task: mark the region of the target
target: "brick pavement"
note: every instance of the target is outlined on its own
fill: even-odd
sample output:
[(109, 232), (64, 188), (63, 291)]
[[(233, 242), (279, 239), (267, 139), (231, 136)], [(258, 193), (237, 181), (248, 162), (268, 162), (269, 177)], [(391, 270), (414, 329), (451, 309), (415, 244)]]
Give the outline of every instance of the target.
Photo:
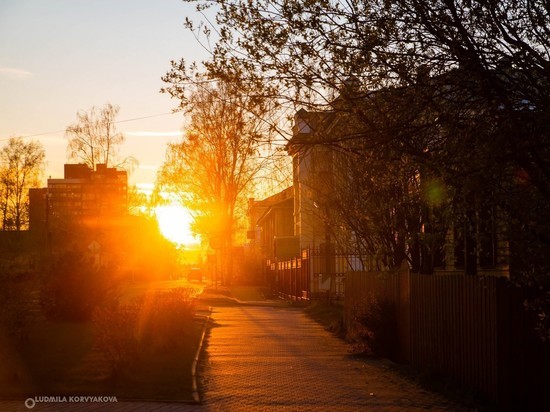
[[(213, 326), (209, 334), (199, 369), (202, 405), (154, 402), (121, 402), (109, 404), (78, 404), (38, 403), (32, 411), (116, 411), (123, 412), (139, 410), (164, 412), (187, 411), (346, 411), (370, 410), (374, 411), (461, 410), (439, 396), (430, 393), (396, 374), (385, 362), (373, 359), (365, 361), (353, 359), (347, 356), (348, 345), (327, 332), (298, 309), (277, 307), (244, 305), (240, 306), (214, 308), (212, 315)], [(28, 410), (21, 401), (13, 402), (0, 402), (0, 411), (18, 412)]]
[(204, 396), (203, 405), (207, 411), (356, 411), (361, 410), (384, 411), (442, 410), (461, 410), (442, 398), (428, 392), (398, 375), (384, 362), (376, 360), (360, 361), (347, 356), (348, 346), (308, 318), (302, 310), (264, 307), (241, 306), (215, 308), (212, 317), (214, 324), (208, 339), (208, 349), (203, 359), (201, 371)]

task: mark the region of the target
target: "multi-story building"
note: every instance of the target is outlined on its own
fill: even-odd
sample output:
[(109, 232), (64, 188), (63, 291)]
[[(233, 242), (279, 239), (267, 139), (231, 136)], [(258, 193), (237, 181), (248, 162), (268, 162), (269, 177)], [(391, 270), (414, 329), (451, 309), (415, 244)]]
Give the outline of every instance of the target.
[(93, 220), (96, 225), (109, 224), (110, 220), (127, 215), (127, 172), (113, 168), (109, 168), (104, 164), (98, 164), (95, 171), (84, 164), (64, 164), (64, 178), (48, 178), (47, 188), (31, 189), (30, 194), (30, 230), (34, 232), (50, 232), (72, 223), (78, 224), (87, 221)]
[(127, 214), (127, 172), (113, 168), (109, 168), (104, 164), (98, 164), (94, 172), (86, 164), (65, 164), (64, 179), (48, 179), (48, 191), (50, 212), (54, 217), (73, 216), (114, 216)]

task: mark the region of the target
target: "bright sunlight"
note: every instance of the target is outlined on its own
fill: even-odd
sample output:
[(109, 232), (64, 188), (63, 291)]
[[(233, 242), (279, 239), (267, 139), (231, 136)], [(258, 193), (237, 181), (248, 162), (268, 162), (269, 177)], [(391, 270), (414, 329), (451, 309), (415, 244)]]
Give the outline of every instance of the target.
[(199, 243), (198, 242), (193, 235), (190, 229), (190, 225), (192, 218), (187, 209), (184, 208), (178, 205), (165, 205), (163, 206), (157, 206), (155, 210), (156, 216), (161, 232), (168, 240), (181, 245), (187, 245)]

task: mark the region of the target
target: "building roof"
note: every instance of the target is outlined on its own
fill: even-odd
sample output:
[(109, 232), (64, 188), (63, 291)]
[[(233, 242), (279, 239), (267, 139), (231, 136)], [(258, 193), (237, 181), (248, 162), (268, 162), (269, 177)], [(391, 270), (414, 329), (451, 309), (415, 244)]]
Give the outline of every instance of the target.
[(275, 208), (293, 208), (294, 192), (294, 187), (291, 186), (271, 196), (261, 200), (249, 199), (249, 215), (251, 218), (251, 226), (254, 227), (261, 221)]

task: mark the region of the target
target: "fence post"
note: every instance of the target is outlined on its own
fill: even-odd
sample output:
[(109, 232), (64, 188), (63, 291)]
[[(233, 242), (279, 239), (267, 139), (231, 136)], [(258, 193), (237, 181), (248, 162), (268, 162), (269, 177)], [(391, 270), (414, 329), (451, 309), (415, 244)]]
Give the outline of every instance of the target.
[(400, 356), (405, 362), (410, 362), (411, 358), (411, 316), (410, 281), (410, 271), (409, 266), (406, 260), (404, 259), (398, 272), (398, 319), (400, 343)]
[[(305, 274), (304, 281), (306, 293), (306, 298), (311, 301), (311, 291), (312, 287), (311, 282), (311, 255), (309, 247), (307, 250), (305, 250), (306, 255), (304, 256), (304, 250), (302, 253), (302, 274), (306, 273)], [(305, 256), (305, 266), (304, 263), (304, 258)]]

